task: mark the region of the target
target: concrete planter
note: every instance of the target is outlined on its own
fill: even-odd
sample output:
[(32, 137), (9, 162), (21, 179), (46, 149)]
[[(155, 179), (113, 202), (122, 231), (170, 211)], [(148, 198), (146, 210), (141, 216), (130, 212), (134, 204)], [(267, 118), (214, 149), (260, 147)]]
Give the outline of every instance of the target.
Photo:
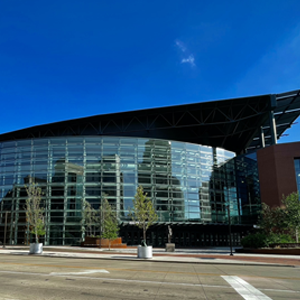
[(175, 243), (166, 243), (166, 252), (175, 252)]
[[(109, 246), (109, 240), (107, 239), (101, 239), (99, 238), (86, 236), (84, 242), (81, 242), (81, 247), (95, 247), (108, 248)], [(123, 238), (119, 237), (111, 241), (111, 248), (127, 248), (127, 244), (122, 243), (122, 239)]]
[(300, 248), (300, 243), (273, 243), (269, 244), (269, 247), (272, 248), (290, 249), (295, 248)]
[(30, 250), (29, 254), (42, 254), (43, 250), (43, 244), (41, 243), (31, 243), (30, 246)]
[(245, 248), (241, 249), (235, 249), (235, 252), (240, 253), (244, 253), (263, 254), (273, 254), (292, 255), (300, 255), (300, 249), (298, 248), (287, 249), (283, 248), (284, 249), (280, 249), (272, 248), (274, 249), (268, 248), (255, 249), (251, 248)]
[(153, 255), (152, 254), (153, 250), (152, 252), (152, 246), (148, 246), (146, 247), (139, 245), (138, 248), (138, 258), (149, 259), (151, 259)]

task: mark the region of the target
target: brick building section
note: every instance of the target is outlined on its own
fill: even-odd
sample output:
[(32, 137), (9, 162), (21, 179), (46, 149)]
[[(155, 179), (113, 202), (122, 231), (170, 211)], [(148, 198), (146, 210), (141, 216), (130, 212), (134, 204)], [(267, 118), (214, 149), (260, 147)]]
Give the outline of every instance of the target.
[(296, 143), (278, 144), (264, 148), (257, 151), (257, 157), (259, 174), (261, 197), (261, 201), (272, 207), (280, 205), (283, 195), (287, 196), (289, 194), (293, 192), (297, 192), (297, 187), (294, 163), (294, 158), (300, 158), (300, 142), (294, 142)]

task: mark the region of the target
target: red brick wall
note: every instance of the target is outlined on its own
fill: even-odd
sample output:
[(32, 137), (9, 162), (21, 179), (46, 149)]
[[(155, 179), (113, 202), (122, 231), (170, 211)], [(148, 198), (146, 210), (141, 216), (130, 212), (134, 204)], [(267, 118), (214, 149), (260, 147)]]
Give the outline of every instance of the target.
[(264, 148), (257, 151), (257, 155), (259, 175), (261, 195), (261, 201), (272, 207), (280, 205), (281, 201), (283, 195), (287, 195), (293, 192), (297, 192), (296, 176), (295, 175), (294, 158), (300, 158), (300, 142), (294, 142), (296, 143), (278, 144)]

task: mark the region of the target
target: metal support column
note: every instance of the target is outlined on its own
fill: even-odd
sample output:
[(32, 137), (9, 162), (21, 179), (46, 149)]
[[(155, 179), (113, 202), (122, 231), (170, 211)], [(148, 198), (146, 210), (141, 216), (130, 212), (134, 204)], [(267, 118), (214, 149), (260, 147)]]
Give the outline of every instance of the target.
[(275, 112), (271, 111), (270, 110), (269, 115), (270, 128), (271, 134), (271, 145), (277, 144), (277, 138), (276, 123), (274, 115), (274, 113)]
[(261, 127), (261, 133), (260, 137), (261, 141), (261, 147), (264, 148), (265, 148), (265, 141), (264, 130), (262, 126)]

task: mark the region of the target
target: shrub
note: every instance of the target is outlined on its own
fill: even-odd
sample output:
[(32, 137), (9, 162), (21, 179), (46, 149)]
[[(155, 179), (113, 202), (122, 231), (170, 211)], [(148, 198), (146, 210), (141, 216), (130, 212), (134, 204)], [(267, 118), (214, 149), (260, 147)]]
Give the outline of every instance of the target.
[(241, 240), (241, 243), (244, 248), (258, 248), (269, 247), (270, 244), (279, 243), (291, 243), (295, 242), (293, 238), (291, 236), (284, 234), (270, 234), (268, 235), (264, 233), (255, 233), (249, 235), (245, 237)]
[(263, 233), (254, 233), (256, 234), (251, 234), (245, 237), (241, 240), (241, 243), (244, 248), (259, 248), (266, 247), (268, 246), (267, 239), (267, 235)]
[(271, 234), (267, 237), (267, 241), (268, 245), (274, 243), (294, 243), (295, 241), (290, 235), (284, 234)]

